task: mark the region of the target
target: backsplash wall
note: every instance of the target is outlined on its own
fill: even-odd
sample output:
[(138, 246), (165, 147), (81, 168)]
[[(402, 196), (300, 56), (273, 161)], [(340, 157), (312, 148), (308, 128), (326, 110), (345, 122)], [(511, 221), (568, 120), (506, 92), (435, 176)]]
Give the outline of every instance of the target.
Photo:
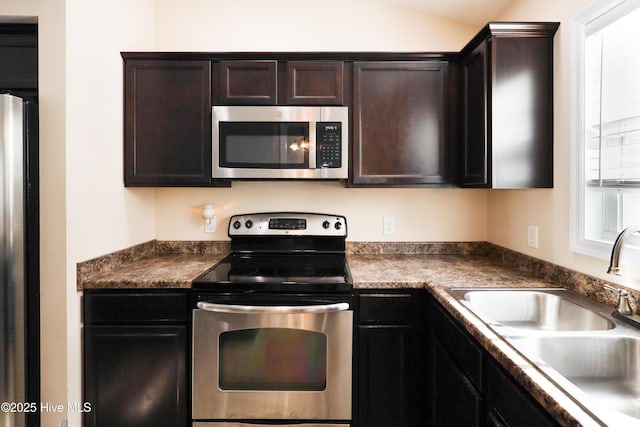
[[(155, 189), (155, 235), (158, 240), (226, 240), (229, 216), (236, 214), (269, 211), (307, 211), (343, 215), (348, 218), (348, 241), (486, 241), (487, 205), (487, 190), (446, 189), (407, 189), (403, 188), (379, 189), (345, 188), (344, 183), (331, 181), (325, 182), (296, 182), (264, 181), (260, 182), (234, 182), (232, 188)], [(217, 229), (215, 233), (204, 233), (204, 223), (201, 217), (201, 207), (202, 203), (214, 203), (217, 217)], [(395, 234), (383, 234), (383, 217), (393, 218), (395, 223)]]

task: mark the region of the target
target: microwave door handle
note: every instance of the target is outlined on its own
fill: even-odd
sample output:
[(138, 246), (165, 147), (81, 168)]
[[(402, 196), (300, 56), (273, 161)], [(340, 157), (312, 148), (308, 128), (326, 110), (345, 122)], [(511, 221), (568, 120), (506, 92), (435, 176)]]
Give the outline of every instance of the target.
[(309, 150), (308, 154), (309, 158), (309, 169), (315, 169), (318, 167), (316, 159), (317, 159), (317, 128), (316, 130), (317, 125), (317, 121), (310, 121), (309, 126)]
[(244, 305), (220, 304), (205, 302), (202, 301), (197, 303), (197, 307), (202, 310), (221, 313), (238, 313), (242, 314), (255, 313), (278, 313), (283, 314), (326, 313), (331, 312), (344, 311), (349, 309), (349, 304), (345, 302), (321, 305), (291, 306), (258, 306)]

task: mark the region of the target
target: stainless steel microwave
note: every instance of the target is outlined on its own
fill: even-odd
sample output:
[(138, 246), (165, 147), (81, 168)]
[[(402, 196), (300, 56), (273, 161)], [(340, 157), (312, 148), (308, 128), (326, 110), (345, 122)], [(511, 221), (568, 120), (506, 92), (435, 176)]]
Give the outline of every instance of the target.
[(237, 179), (346, 179), (348, 175), (348, 107), (321, 106), (212, 106), (213, 127), (212, 132), (212, 178)]

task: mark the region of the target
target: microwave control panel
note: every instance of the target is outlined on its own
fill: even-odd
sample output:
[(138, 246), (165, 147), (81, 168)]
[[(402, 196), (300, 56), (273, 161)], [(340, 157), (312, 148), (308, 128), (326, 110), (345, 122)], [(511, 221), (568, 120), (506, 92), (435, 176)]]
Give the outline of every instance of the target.
[(316, 153), (316, 168), (340, 168), (342, 156), (341, 150), (342, 142), (342, 122), (318, 122), (316, 128), (316, 142), (317, 146)]

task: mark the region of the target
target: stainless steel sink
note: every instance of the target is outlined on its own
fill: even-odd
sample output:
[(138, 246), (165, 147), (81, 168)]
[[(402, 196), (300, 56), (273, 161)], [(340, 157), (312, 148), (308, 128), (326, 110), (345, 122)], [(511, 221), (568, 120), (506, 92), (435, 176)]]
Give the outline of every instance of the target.
[(515, 349), (523, 355), (543, 373), (604, 425), (640, 425), (640, 330), (617, 320), (612, 316), (613, 308), (593, 301), (587, 297), (559, 288), (541, 288), (537, 289), (517, 288), (460, 288), (448, 290), (450, 294), (482, 320)]
[(475, 289), (471, 290), (457, 289), (451, 291), (460, 301), (485, 322), (519, 329), (541, 331), (592, 331), (613, 329), (616, 325), (612, 321), (598, 313), (597, 309), (588, 307), (590, 300), (586, 298), (582, 301), (580, 296), (560, 289), (538, 290), (512, 289)]
[(533, 360), (539, 359), (581, 390), (600, 405), (635, 418), (640, 418), (640, 338), (620, 336), (540, 336), (512, 340), (514, 346)]

